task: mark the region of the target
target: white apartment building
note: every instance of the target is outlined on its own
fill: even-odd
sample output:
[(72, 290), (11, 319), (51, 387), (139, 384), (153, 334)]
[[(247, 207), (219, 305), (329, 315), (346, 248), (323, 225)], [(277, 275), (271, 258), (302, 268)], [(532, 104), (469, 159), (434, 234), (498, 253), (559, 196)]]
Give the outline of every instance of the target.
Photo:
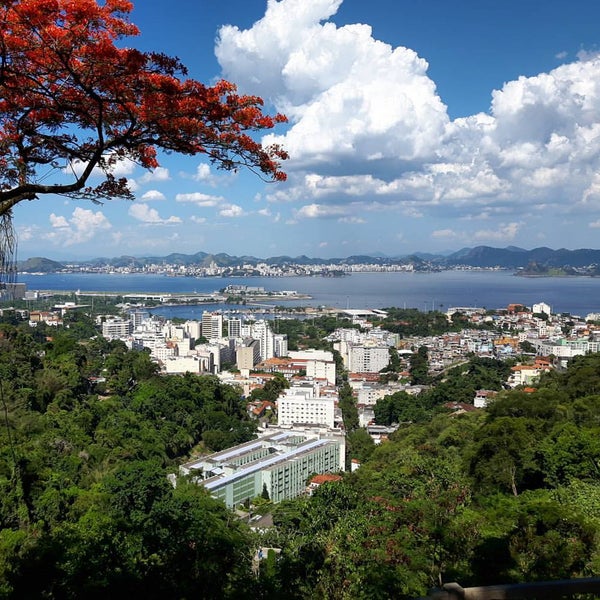
[(244, 338), (249, 337), (259, 341), (260, 347), (260, 360), (266, 360), (274, 357), (274, 335), (267, 320), (259, 320), (252, 323), (243, 324), (241, 328), (241, 333)]
[(309, 349), (300, 351), (291, 351), (287, 354), (291, 360), (304, 363), (307, 377), (318, 379), (325, 379), (329, 385), (335, 385), (336, 381), (336, 367), (332, 352), (323, 350)]
[(223, 322), (223, 315), (219, 313), (213, 313), (205, 311), (202, 316), (202, 322), (201, 326), (202, 336), (209, 340), (220, 339), (222, 338)]
[(600, 342), (583, 339), (573, 340), (568, 340), (562, 339), (554, 341), (548, 340), (531, 339), (530, 342), (535, 346), (538, 355), (546, 356), (553, 355), (563, 361), (567, 361), (568, 359), (578, 355), (583, 355), (592, 352), (600, 352)]
[(326, 380), (329, 385), (335, 385), (336, 381), (336, 366), (334, 361), (312, 360), (306, 360), (306, 373), (307, 377)]
[(275, 334), (273, 338), (274, 350), (274, 357), (284, 357), (288, 356), (288, 340), (286, 334)]
[(551, 307), (547, 304), (543, 302), (533, 304), (532, 308), (532, 312), (534, 313), (538, 313), (545, 314), (549, 316), (551, 315)]
[(374, 346), (348, 344), (348, 371), (355, 373), (376, 373), (388, 366), (390, 357), (388, 346)]
[(167, 374), (183, 374), (187, 372), (197, 374), (213, 372), (212, 357), (212, 353), (199, 353), (193, 356), (177, 357), (174, 356), (168, 357), (163, 361), (164, 369)]
[(333, 341), (342, 341), (358, 343), (364, 338), (364, 334), (358, 329), (354, 328), (338, 328), (327, 338)]
[(330, 428), (335, 428), (335, 408), (336, 398), (332, 396), (319, 396), (319, 386), (310, 386), (292, 387), (285, 390), (277, 400), (278, 414), (278, 426), (291, 426), (297, 424), (308, 424), (321, 425)]
[(132, 323), (134, 329), (142, 324), (145, 320), (150, 319), (150, 315), (149, 311), (136, 309), (129, 312), (129, 318)]
[(168, 359), (174, 358), (178, 356), (177, 350), (177, 346), (173, 344), (164, 344), (156, 347), (151, 350), (151, 357), (163, 363)]
[(111, 340), (126, 338), (131, 335), (133, 329), (132, 322), (128, 319), (124, 319), (115, 317), (115, 318), (108, 319), (102, 323), (102, 334), (106, 339)]
[(237, 318), (230, 318), (228, 321), (228, 336), (231, 340), (231, 338), (238, 338), (242, 337), (241, 333), (242, 323), (241, 319)]
[(167, 321), (163, 326), (163, 332), (165, 339), (173, 341), (179, 341), (190, 336), (187, 336), (184, 325), (176, 325), (169, 321)]
[(201, 321), (195, 320), (189, 320), (184, 323), (184, 329), (188, 337), (190, 337), (194, 342), (202, 336)]
[(293, 359), (307, 360), (324, 361), (330, 362), (333, 361), (333, 353), (325, 350), (307, 349), (308, 350), (296, 351), (289, 351), (289, 357)]
[(359, 386), (351, 382), (351, 386), (355, 392), (357, 405), (370, 406), (374, 406), (377, 402), (379, 400), (400, 390), (386, 385), (374, 384), (368, 385), (361, 381)]

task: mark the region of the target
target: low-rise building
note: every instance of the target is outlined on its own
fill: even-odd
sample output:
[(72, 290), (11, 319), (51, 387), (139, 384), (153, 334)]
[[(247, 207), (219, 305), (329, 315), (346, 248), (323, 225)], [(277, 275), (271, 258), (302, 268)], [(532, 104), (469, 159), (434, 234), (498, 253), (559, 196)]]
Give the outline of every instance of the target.
[(316, 429), (311, 431), (289, 430), (271, 431), (258, 439), (230, 448), (182, 465), (179, 470), (184, 474), (193, 476), (198, 484), (202, 485), (215, 497), (224, 501), (228, 507), (235, 507), (262, 494), (265, 489), (271, 501), (279, 502), (305, 493), (308, 478), (314, 473), (335, 473), (345, 469), (345, 445), (343, 435)]
[(512, 388), (522, 386), (530, 385), (539, 379), (541, 373), (550, 369), (548, 367), (537, 364), (535, 365), (518, 365), (511, 368), (511, 374), (509, 377), (507, 384)]
[(498, 392), (493, 390), (487, 390), (484, 389), (476, 391), (473, 403), (476, 408), (485, 408), (488, 404), (491, 401), (497, 396)]

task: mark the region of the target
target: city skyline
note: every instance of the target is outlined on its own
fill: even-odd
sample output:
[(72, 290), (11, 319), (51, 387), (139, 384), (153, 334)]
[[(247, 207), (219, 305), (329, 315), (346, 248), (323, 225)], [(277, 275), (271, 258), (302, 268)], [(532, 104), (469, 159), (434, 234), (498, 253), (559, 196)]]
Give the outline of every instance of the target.
[(255, 256), (300, 255), (327, 257), (380, 252), (394, 256), (419, 251), (443, 252), (476, 245), (568, 248), (595, 247), (600, 220), (600, 66), (596, 27), (600, 7), (580, 0), (567, 4), (554, 0), (545, 3), (508, 1), (494, 6), (466, 0), (456, 6), (433, 0), (414, 4), (375, 0), (367, 4), (350, 0), (233, 1), (220, 5), (181, 0), (174, 11), (171, 5), (137, 2), (130, 18), (142, 32), (126, 44), (179, 57), (189, 70), (189, 76), (209, 84), (223, 77), (237, 84), (240, 92), (263, 96), (267, 112), (284, 111), (290, 120), (267, 137), (283, 144), (290, 153), (287, 183), (267, 184), (251, 173), (229, 174), (217, 171), (200, 157), (160, 156), (161, 167), (148, 174), (133, 165), (122, 165), (121, 172), (130, 179), (136, 200), (108, 202), (101, 206), (48, 197), (15, 208), (14, 221), (19, 237), (18, 259), (46, 255), (58, 259), (127, 255), (142, 256), (203, 251)]

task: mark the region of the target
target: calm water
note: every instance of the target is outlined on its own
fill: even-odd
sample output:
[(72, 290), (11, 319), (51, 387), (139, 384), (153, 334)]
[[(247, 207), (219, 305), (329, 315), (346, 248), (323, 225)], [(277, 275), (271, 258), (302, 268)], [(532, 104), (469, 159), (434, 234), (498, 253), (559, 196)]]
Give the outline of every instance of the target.
[[(340, 308), (381, 308), (393, 306), (411, 308), (427, 311), (433, 309), (443, 310), (451, 306), (481, 306), (490, 309), (504, 307), (511, 302), (529, 306), (538, 302), (548, 303), (556, 313), (563, 312), (584, 316), (591, 312), (600, 312), (600, 278), (526, 278), (513, 276), (512, 272), (472, 271), (445, 271), (438, 273), (358, 273), (342, 278), (309, 277), (193, 278), (152, 275), (86, 274), (19, 275), (18, 282), (27, 283), (27, 290), (70, 290), (110, 292), (200, 293), (217, 291), (230, 284), (261, 286), (267, 291), (294, 290), (311, 296), (311, 300), (294, 300), (289, 302), (290, 306), (307, 305), (318, 306), (322, 305)], [(185, 318), (198, 318), (207, 307), (165, 307), (160, 314)], [(272, 303), (285, 304), (280, 300)]]

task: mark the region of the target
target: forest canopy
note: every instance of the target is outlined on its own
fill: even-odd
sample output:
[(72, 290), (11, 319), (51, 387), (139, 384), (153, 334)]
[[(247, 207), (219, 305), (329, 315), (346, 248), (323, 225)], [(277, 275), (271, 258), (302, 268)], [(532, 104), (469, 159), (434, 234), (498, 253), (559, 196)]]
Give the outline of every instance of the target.
[[(599, 575), (600, 493), (600, 397), (597, 393), (600, 355), (575, 357), (566, 371), (545, 375), (536, 392), (501, 391), (486, 410), (455, 416), (442, 408), (455, 392), (451, 384), (422, 398), (423, 418), (402, 424), (389, 441), (373, 448), (359, 434), (348, 393), (344, 397), (350, 451), (361, 454), (362, 466), (339, 482), (323, 484), (313, 495), (271, 506), (275, 527), (259, 535), (196, 484), (181, 478), (175, 488), (166, 478), (196, 450), (212, 451), (253, 438), (256, 424), (248, 419), (239, 389), (221, 384), (214, 376), (159, 376), (147, 352), (129, 351), (120, 343), (89, 335), (92, 328), (82, 314), (62, 329), (3, 324), (0, 328), (0, 520), (0, 597), (94, 598), (141, 594), (149, 598), (201, 596), (207, 598), (247, 597), (328, 598), (412, 598), (424, 595), (429, 588), (455, 580), (466, 586)], [(489, 380), (500, 366), (475, 359), (461, 371)], [(250, 563), (259, 546), (278, 548), (256, 575)], [(393, 399), (401, 406), (406, 397)]]

